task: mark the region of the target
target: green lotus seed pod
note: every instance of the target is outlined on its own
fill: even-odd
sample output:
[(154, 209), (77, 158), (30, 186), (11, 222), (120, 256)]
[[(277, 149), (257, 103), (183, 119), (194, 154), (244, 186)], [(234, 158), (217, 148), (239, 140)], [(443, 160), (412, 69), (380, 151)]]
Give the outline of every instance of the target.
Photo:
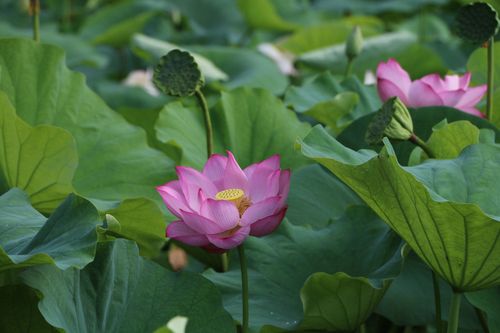
[(176, 49), (171, 51), (160, 59), (159, 63), (154, 70), (153, 81), (158, 89), (168, 95), (181, 97), (194, 95), (195, 91), (202, 87), (204, 83), (204, 79), (200, 70), (194, 58), (187, 52)]
[(386, 136), (391, 139), (402, 140), (409, 140), (413, 133), (413, 124), (411, 116), (407, 108), (398, 97), (392, 97), (385, 102), (373, 118), (368, 127), (365, 138), (366, 142), (370, 144), (376, 144), (382, 141), (383, 137)]
[(468, 4), (460, 8), (456, 17), (455, 26), (456, 33), (465, 40), (475, 44), (482, 44), (497, 34), (500, 23), (497, 13), (493, 7), (487, 3), (481, 2), (473, 2), (475, 3)]
[(353, 59), (358, 56), (361, 52), (363, 47), (363, 39), (361, 30), (359, 26), (355, 26), (352, 30), (346, 42), (346, 47), (345, 49), (346, 55), (349, 59)]

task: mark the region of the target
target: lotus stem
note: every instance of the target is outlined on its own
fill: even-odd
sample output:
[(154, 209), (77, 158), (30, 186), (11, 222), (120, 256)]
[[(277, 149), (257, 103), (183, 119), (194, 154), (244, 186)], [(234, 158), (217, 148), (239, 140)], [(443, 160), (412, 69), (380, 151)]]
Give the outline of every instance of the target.
[(39, 17), (40, 13), (40, 5), (39, 0), (30, 0), (30, 9), (32, 16), (33, 36), (34, 41), (39, 42), (40, 42), (40, 21)]
[(435, 318), (436, 324), (436, 329), (437, 333), (443, 333), (442, 319), (441, 310), (441, 300), (439, 283), (438, 278), (435, 272), (433, 270), (432, 272), (433, 286), (434, 292), (435, 308), (436, 314)]
[(221, 257), (221, 266), (222, 272), (224, 272), (228, 271), (229, 264), (229, 260), (227, 252), (222, 254), (221, 253), (220, 259)]
[(64, 8), (63, 25), (62, 25), (65, 32), (67, 32), (71, 31), (71, 23), (72, 9), (71, 0), (64, 0)]
[(362, 323), (359, 328), (359, 333), (367, 333), (366, 326), (366, 324), (364, 323)]
[(452, 299), (449, 311), (448, 322), (448, 328), (447, 333), (456, 333), (458, 330), (459, 320), (460, 306), (462, 294), (459, 292), (454, 291), (452, 297)]
[(493, 120), (493, 97), (494, 75), (494, 37), (491, 37), (488, 43), (487, 52), (487, 67), (488, 65), (487, 72), (487, 102), (486, 111), (487, 119), (491, 121)]
[(349, 77), (351, 73), (352, 69), (352, 64), (353, 60), (352, 58), (348, 58), (348, 59), (344, 75), (345, 78)]
[(413, 132), (411, 136), (409, 139), (410, 141), (421, 148), (422, 148), (429, 158), (433, 158), (437, 157), (435, 155), (428, 145), (421, 139), (416, 135)]
[(211, 119), (208, 106), (205, 98), (202, 92), (198, 89), (197, 89), (195, 93), (196, 96), (198, 100), (200, 106), (203, 112), (206, 132), (207, 152), (207, 158), (209, 158), (213, 153), (213, 132)]
[(242, 312), (243, 310), (242, 317), (243, 317), (242, 324), (242, 328), (241, 333), (248, 333), (249, 321), (249, 306), (248, 283), (248, 276), (246, 259), (244, 251), (244, 244), (238, 245), (238, 251), (240, 259), (241, 274), (242, 288)]

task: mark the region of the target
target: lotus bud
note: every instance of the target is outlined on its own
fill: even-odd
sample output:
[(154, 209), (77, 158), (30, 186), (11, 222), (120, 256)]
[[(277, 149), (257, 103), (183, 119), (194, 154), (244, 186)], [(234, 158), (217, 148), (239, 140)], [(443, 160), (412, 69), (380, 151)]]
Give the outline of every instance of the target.
[(363, 46), (363, 39), (361, 30), (359, 26), (355, 26), (352, 30), (346, 42), (346, 46), (345, 51), (347, 56), (349, 60), (351, 60), (355, 58), (361, 53)]

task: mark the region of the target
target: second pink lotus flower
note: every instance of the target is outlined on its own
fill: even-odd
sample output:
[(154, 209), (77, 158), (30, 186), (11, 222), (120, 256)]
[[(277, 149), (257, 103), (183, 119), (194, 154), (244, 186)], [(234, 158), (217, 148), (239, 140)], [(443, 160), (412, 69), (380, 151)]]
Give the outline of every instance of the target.
[(474, 87), (469, 87), (471, 74), (467, 73), (462, 76), (454, 75), (446, 75), (443, 80), (438, 74), (429, 74), (417, 80), (412, 81), (407, 73), (395, 59), (389, 59), (386, 64), (383, 62), (378, 65), (377, 72), (377, 87), (380, 98), (385, 102), (388, 98), (396, 96), (400, 98), (405, 105), (409, 107), (438, 106), (449, 106), (480, 117), (485, 117), (476, 107), (477, 103), (481, 100), (487, 89), (487, 85), (482, 85)]
[(167, 207), (179, 220), (169, 224), (166, 236), (190, 245), (202, 247), (217, 252), (223, 252), (239, 245), (250, 235), (261, 236), (268, 234), (277, 228), (284, 217), (287, 207), (285, 203), (289, 192), (290, 176), (290, 170), (280, 170), (280, 160), (278, 155), (273, 156), (259, 163), (254, 164), (242, 170), (236, 161), (232, 153), (228, 151), (228, 157), (215, 154), (210, 157), (202, 172), (188, 167), (176, 167), (178, 179), (156, 188), (162, 197)]

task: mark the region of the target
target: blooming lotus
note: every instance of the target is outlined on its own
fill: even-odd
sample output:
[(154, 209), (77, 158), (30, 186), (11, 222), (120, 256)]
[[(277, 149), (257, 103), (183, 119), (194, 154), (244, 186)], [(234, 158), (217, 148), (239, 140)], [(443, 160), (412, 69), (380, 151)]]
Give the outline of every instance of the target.
[(474, 87), (469, 87), (471, 75), (468, 71), (464, 76), (454, 75), (446, 75), (443, 80), (438, 74), (430, 74), (412, 82), (407, 72), (402, 68), (398, 62), (393, 59), (389, 59), (386, 64), (383, 62), (378, 65), (377, 72), (377, 83), (378, 93), (380, 97), (384, 102), (391, 97), (398, 96), (407, 107), (439, 106), (443, 105), (453, 107), (476, 116), (483, 117), (485, 116), (476, 108), (476, 104), (480, 101), (487, 89), (487, 85), (482, 85)]
[(228, 157), (215, 154), (210, 157), (201, 172), (189, 167), (176, 167), (178, 179), (156, 188), (162, 197), (167, 207), (179, 220), (169, 224), (166, 233), (168, 237), (190, 245), (202, 247), (215, 252), (223, 252), (239, 245), (250, 235), (257, 236), (263, 236), (270, 233), (278, 227), (284, 217), (287, 207), (285, 203), (289, 190), (290, 170), (280, 170), (280, 159), (277, 154), (259, 163), (254, 164), (242, 170), (236, 161), (232, 153), (228, 151)]

